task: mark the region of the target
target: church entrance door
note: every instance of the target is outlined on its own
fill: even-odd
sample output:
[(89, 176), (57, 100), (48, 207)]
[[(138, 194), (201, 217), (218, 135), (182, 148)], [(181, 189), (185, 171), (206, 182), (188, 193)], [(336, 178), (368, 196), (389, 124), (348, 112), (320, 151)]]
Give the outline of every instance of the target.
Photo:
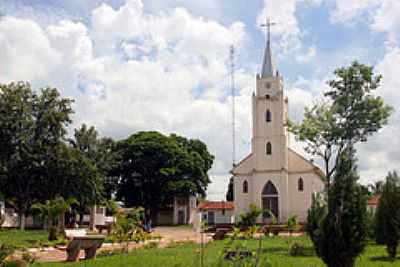
[(264, 187), (263, 191), (262, 192), (262, 201), (263, 219), (264, 221), (272, 218), (270, 213), (271, 213), (278, 219), (279, 215), (278, 196), (278, 192), (276, 188), (272, 182), (268, 181)]
[[(271, 212), (275, 215), (273, 216), (278, 217), (278, 197), (276, 196), (272, 196), (274, 197), (263, 197), (262, 201), (264, 202), (262, 204), (264, 212), (266, 210), (272, 211)], [(269, 216), (269, 214), (266, 214), (264, 217), (268, 218)]]

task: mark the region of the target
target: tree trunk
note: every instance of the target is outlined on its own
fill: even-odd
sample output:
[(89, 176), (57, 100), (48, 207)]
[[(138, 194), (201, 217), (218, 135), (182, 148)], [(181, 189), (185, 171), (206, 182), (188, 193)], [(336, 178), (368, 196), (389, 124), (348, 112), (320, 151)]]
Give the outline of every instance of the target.
[(20, 211), (19, 218), (19, 226), (21, 231), (24, 231), (25, 229), (26, 220), (26, 216), (24, 211), (22, 211), (21, 213)]
[(79, 213), (79, 227), (82, 227), (83, 223), (83, 219), (84, 215), (81, 211), (81, 213)]
[(58, 225), (58, 230), (60, 233), (64, 232), (65, 228), (65, 213), (64, 211), (61, 215), (60, 213)]
[(391, 243), (393, 244), (388, 244), (387, 246), (387, 250), (390, 258), (394, 259), (396, 258), (397, 250), (397, 244), (395, 243)]
[(90, 208), (90, 213), (89, 230), (92, 231), (96, 231), (95, 222), (96, 224), (96, 205), (95, 205)]

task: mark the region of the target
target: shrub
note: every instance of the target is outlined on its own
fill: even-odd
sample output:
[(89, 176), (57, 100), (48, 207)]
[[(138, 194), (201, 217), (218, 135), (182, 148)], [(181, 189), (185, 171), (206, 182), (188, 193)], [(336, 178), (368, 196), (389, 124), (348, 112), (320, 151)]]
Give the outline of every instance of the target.
[(117, 221), (113, 230), (113, 235), (116, 241), (125, 242), (125, 250), (128, 251), (128, 245), (130, 241), (139, 242), (151, 239), (151, 235), (143, 230), (141, 223), (141, 219), (143, 215), (143, 208), (134, 208), (129, 213), (125, 214), (118, 214)]
[(15, 249), (14, 247), (7, 245), (3, 244), (1, 245), (0, 246), (0, 265), (1, 267), (4, 263), (7, 257), (11, 255), (14, 251)]
[(249, 212), (245, 213), (240, 215), (238, 226), (246, 229), (250, 227), (255, 225), (258, 217), (261, 215), (262, 211), (254, 204), (250, 204), (249, 207)]
[(251, 226), (245, 231), (244, 236), (246, 238), (254, 238), (255, 234), (260, 230), (260, 227), (255, 225)]
[(28, 264), (28, 266), (34, 264), (36, 262), (37, 258), (37, 256), (35, 254), (31, 253), (28, 251), (24, 251), (22, 254), (22, 260)]
[(290, 233), (291, 233), (297, 229), (298, 227), (298, 219), (297, 215), (293, 215), (288, 218), (287, 225), (286, 225), (289, 232)]

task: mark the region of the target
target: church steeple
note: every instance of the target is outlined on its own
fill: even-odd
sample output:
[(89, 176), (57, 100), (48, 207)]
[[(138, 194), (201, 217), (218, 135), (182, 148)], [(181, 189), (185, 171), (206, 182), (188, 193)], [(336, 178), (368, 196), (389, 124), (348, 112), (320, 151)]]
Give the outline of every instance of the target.
[(268, 40), (265, 48), (264, 57), (262, 66), (261, 77), (264, 78), (273, 77), (274, 73), (274, 69), (272, 61), (272, 56), (270, 44), (270, 41)]
[(269, 18), (267, 18), (266, 24), (262, 24), (261, 26), (267, 28), (267, 40), (265, 49), (264, 56), (261, 73), (261, 78), (266, 78), (273, 77), (274, 75), (274, 68), (272, 60), (272, 55), (270, 41), (271, 41), (270, 34), (270, 28), (276, 23), (271, 22)]

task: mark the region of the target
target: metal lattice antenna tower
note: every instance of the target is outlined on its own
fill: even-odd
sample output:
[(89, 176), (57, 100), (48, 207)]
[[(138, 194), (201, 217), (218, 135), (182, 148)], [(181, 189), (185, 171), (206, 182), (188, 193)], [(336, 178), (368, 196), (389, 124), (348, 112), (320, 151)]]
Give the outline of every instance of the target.
[(233, 45), (231, 45), (230, 50), (230, 67), (231, 85), (232, 105), (232, 165), (235, 166), (236, 160), (236, 132), (235, 111), (235, 61), (234, 63), (235, 55), (235, 50)]

